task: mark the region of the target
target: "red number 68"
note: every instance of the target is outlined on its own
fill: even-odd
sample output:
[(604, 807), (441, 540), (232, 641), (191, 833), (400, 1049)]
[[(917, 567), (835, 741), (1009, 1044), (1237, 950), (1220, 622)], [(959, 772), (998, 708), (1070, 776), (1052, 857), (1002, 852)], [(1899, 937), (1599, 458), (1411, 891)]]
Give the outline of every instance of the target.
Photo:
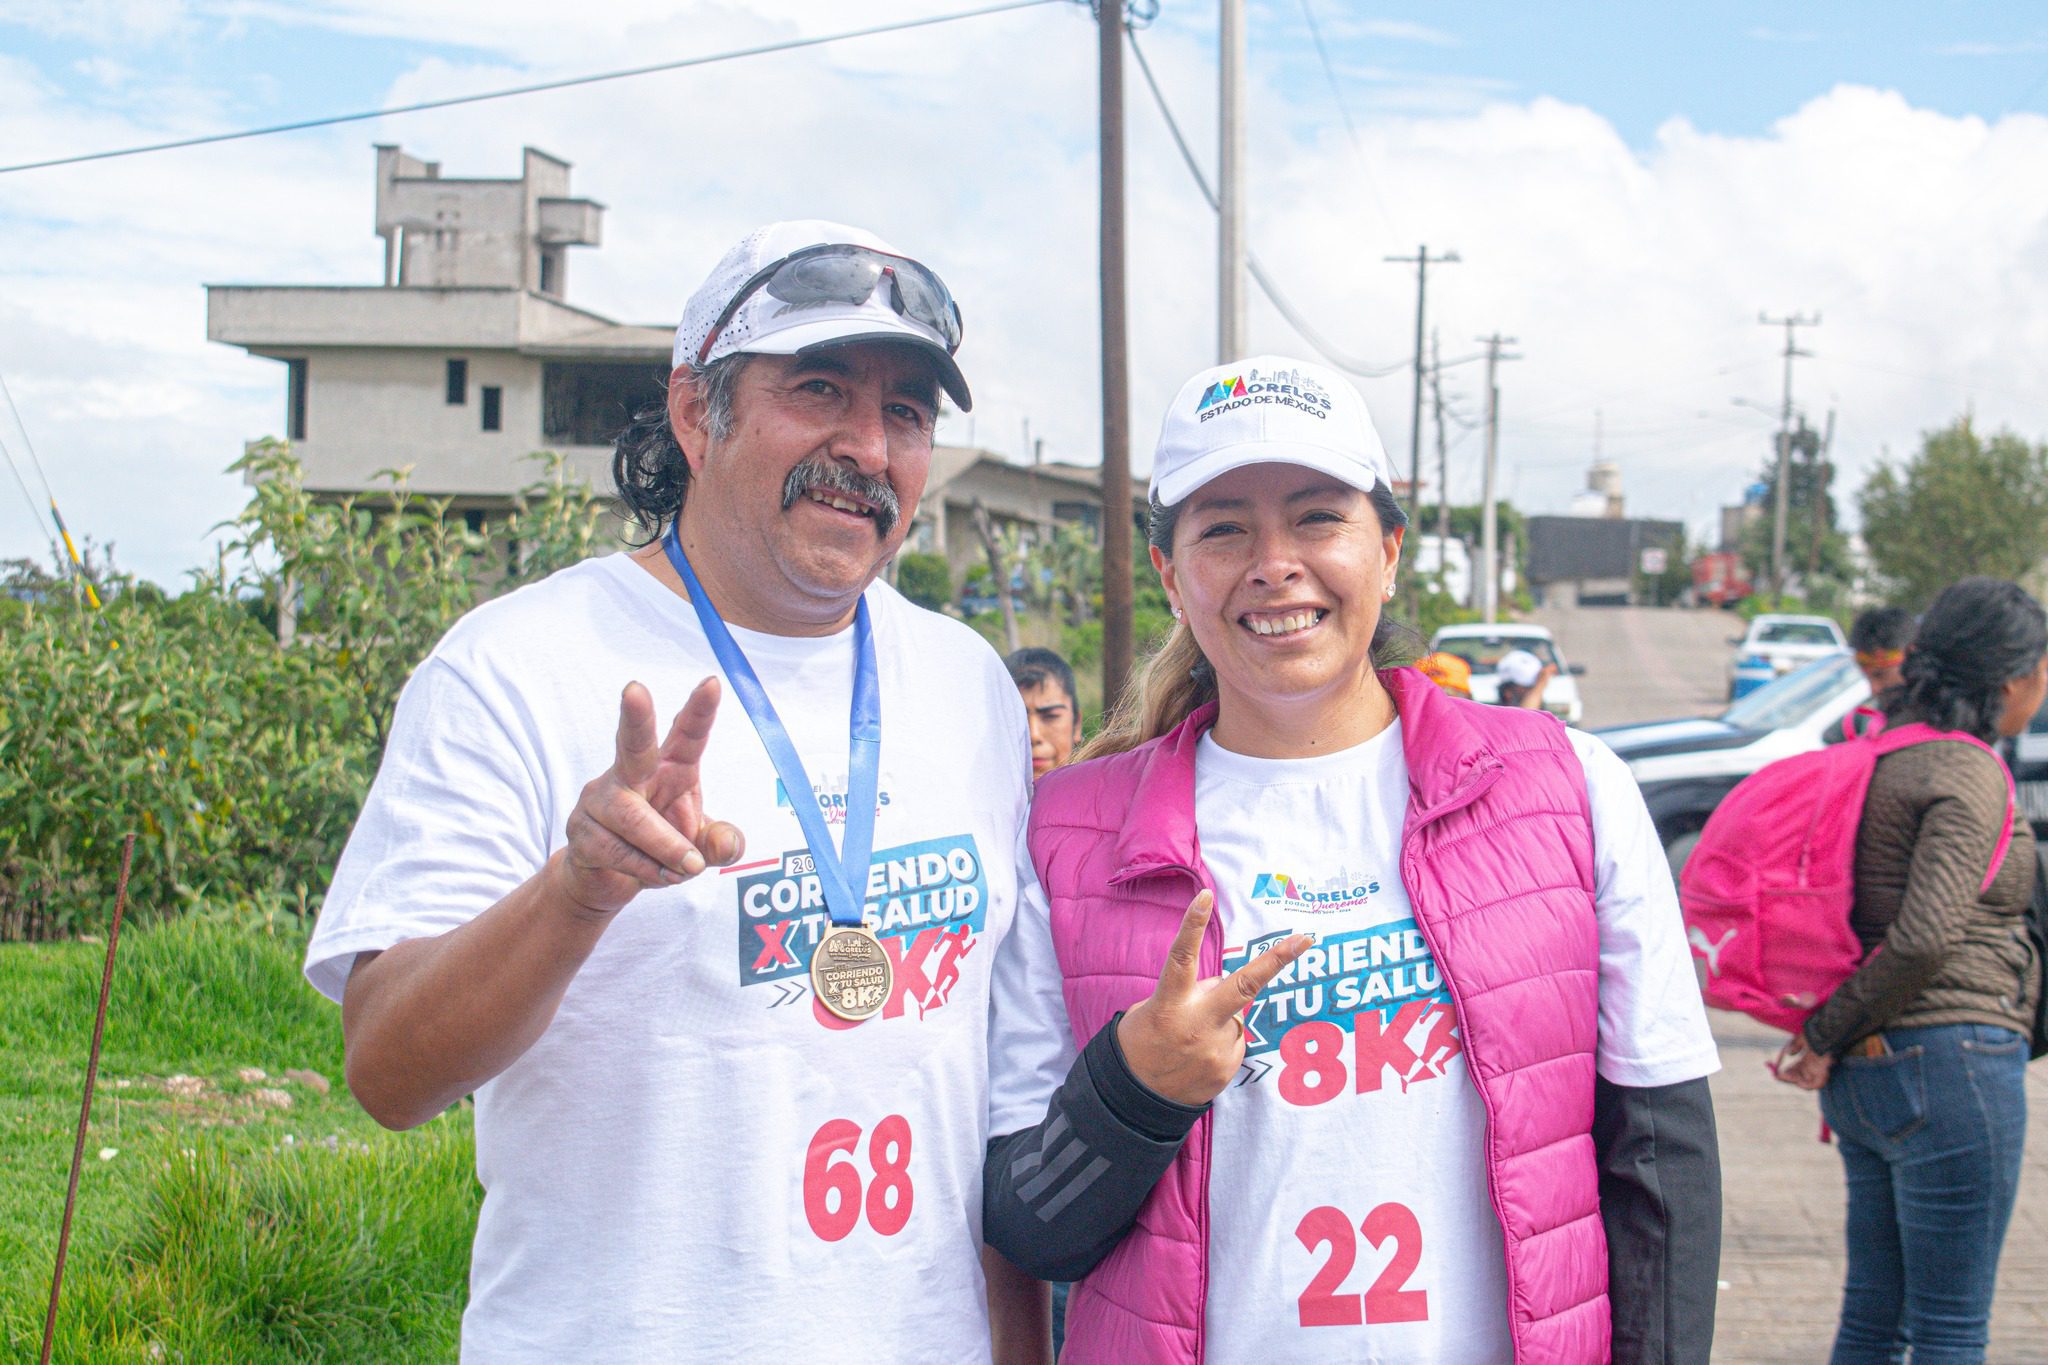
[[(862, 1127), (848, 1119), (833, 1119), (822, 1125), (809, 1142), (803, 1170), (803, 1199), (805, 1215), (813, 1232), (824, 1241), (835, 1242), (847, 1237), (860, 1222), (863, 1206), (861, 1173), (852, 1158), (834, 1160), (853, 1151), (862, 1135)], [(908, 1168), (912, 1145), (910, 1125), (901, 1115), (889, 1115), (876, 1124), (868, 1144), (868, 1162), (875, 1175), (865, 1192), (865, 1211), (870, 1226), (881, 1236), (893, 1236), (904, 1228), (912, 1212), (914, 1190)]]

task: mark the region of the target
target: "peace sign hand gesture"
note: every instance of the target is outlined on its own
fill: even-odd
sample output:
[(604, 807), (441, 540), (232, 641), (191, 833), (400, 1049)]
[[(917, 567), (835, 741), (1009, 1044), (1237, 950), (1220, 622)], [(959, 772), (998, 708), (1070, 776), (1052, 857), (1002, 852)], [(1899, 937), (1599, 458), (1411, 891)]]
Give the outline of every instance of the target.
[(730, 865), (742, 855), (745, 840), (734, 825), (705, 816), (700, 781), (700, 765), (719, 703), (720, 686), (716, 678), (705, 678), (676, 715), (667, 738), (657, 745), (653, 700), (644, 685), (629, 682), (621, 697), (614, 765), (585, 787), (567, 823), (567, 847), (551, 861), (559, 891), (582, 910), (601, 917), (615, 913), (643, 889), (674, 885), (700, 874), (709, 865)]
[(1153, 995), (1127, 1011), (1118, 1024), (1117, 1041), (1135, 1077), (1155, 1093), (1181, 1104), (1198, 1107), (1209, 1102), (1226, 1087), (1241, 1065), (1247, 1046), (1240, 1015), (1270, 983), (1314, 942), (1307, 935), (1292, 935), (1229, 975), (1202, 981), (1198, 976), (1199, 950), (1213, 910), (1213, 895), (1205, 889), (1193, 899), (1170, 948)]

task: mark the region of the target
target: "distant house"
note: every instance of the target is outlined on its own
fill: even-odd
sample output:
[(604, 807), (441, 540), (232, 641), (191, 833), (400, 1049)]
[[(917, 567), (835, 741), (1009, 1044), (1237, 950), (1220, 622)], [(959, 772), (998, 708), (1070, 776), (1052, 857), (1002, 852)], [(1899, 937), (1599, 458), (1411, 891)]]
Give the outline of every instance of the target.
[(1527, 574), (1531, 590), (1539, 603), (1575, 605), (1630, 605), (1642, 600), (1642, 579), (1658, 577), (1682, 548), (1683, 523), (1623, 517), (1533, 516), (1527, 518)]
[[(409, 464), (415, 491), (445, 498), (478, 530), (503, 517), (538, 470), (525, 456), (539, 449), (558, 450), (593, 488), (609, 491), (612, 438), (638, 409), (661, 400), (669, 375), (673, 326), (623, 324), (566, 302), (569, 248), (601, 245), (603, 205), (570, 196), (570, 163), (528, 147), (519, 179), (454, 179), (396, 146), (377, 146), (375, 229), (386, 245), (383, 282), (357, 286), (222, 284), (208, 286), (208, 337), (283, 365), (282, 434), (291, 440), (313, 494), (333, 499), (386, 486), (377, 471)], [(1061, 464), (1014, 465), (985, 450), (939, 445), (908, 547), (946, 555), (957, 582), (984, 557), (972, 511), (980, 501), (995, 528), (1014, 526), (1035, 541), (1074, 521), (1099, 530), (1099, 471)], [(1143, 482), (1133, 498), (1133, 517), (1143, 524)]]
[(391, 145), (377, 147), (375, 231), (386, 241), (384, 281), (364, 286), (208, 285), (208, 336), (283, 364), (284, 409), (280, 433), (290, 438), (314, 493), (331, 497), (382, 487), (377, 470), (410, 464), (416, 491), (451, 497), (475, 529), (503, 514), (538, 471), (524, 456), (543, 447), (559, 451), (597, 488), (609, 487), (610, 441), (632, 410), (662, 398), (669, 369), (671, 325), (624, 325), (565, 301), (569, 247), (600, 244), (603, 206), (569, 196), (569, 163), (528, 147), (517, 180), (457, 179)]
[[(944, 554), (957, 584), (976, 566), (986, 563), (984, 548), (974, 523), (973, 508), (977, 501), (985, 506), (993, 530), (1014, 526), (1028, 542), (1043, 543), (1063, 524), (1084, 524), (1099, 542), (1101, 526), (1100, 469), (1055, 463), (1013, 464), (986, 450), (941, 446), (934, 448), (931, 470), (907, 546), (910, 550)], [(1141, 544), (1147, 505), (1143, 480), (1134, 481), (1132, 512), (1135, 539)]]

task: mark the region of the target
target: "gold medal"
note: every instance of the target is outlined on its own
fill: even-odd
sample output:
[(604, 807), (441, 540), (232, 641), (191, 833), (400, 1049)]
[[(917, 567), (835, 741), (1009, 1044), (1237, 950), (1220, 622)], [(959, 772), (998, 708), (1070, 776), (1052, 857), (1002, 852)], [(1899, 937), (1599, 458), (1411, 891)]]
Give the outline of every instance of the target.
[(863, 926), (831, 925), (813, 950), (810, 962), (810, 980), (819, 1002), (834, 1015), (849, 1022), (861, 1022), (879, 1013), (889, 999), (893, 984), (893, 966), (875, 935)]

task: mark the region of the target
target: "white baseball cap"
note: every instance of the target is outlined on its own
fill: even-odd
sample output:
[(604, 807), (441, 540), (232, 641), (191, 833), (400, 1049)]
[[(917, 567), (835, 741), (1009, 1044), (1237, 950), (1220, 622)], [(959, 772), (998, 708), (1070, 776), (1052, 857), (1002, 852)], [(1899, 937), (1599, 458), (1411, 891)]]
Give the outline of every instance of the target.
[(1541, 673), (1544, 665), (1536, 655), (1529, 651), (1517, 649), (1504, 654), (1495, 665), (1496, 675), (1504, 682), (1523, 688), (1533, 687)]
[[(769, 224), (753, 231), (724, 255), (688, 301), (674, 339), (672, 366), (678, 370), (740, 352), (792, 356), (816, 348), (884, 340), (912, 342), (932, 357), (946, 392), (963, 412), (971, 408), (971, 394), (942, 329), (892, 305), (892, 298), (905, 295), (902, 284), (877, 286), (860, 302), (791, 303), (774, 296), (762, 275), (795, 253), (824, 245), (858, 246), (902, 261), (905, 275), (915, 273), (923, 285), (918, 298), (950, 310), (954, 338), (958, 337), (959, 313), (944, 285), (930, 269), (863, 229), (822, 220), (798, 220)], [(727, 318), (726, 310), (750, 284), (754, 286)]]
[(1219, 475), (1254, 463), (1288, 463), (1314, 469), (1369, 493), (1376, 484), (1392, 485), (1390, 464), (1360, 394), (1346, 378), (1326, 367), (1281, 356), (1263, 355), (1203, 370), (1185, 383), (1165, 416), (1153, 461), (1149, 494), (1161, 504), (1173, 506)]

